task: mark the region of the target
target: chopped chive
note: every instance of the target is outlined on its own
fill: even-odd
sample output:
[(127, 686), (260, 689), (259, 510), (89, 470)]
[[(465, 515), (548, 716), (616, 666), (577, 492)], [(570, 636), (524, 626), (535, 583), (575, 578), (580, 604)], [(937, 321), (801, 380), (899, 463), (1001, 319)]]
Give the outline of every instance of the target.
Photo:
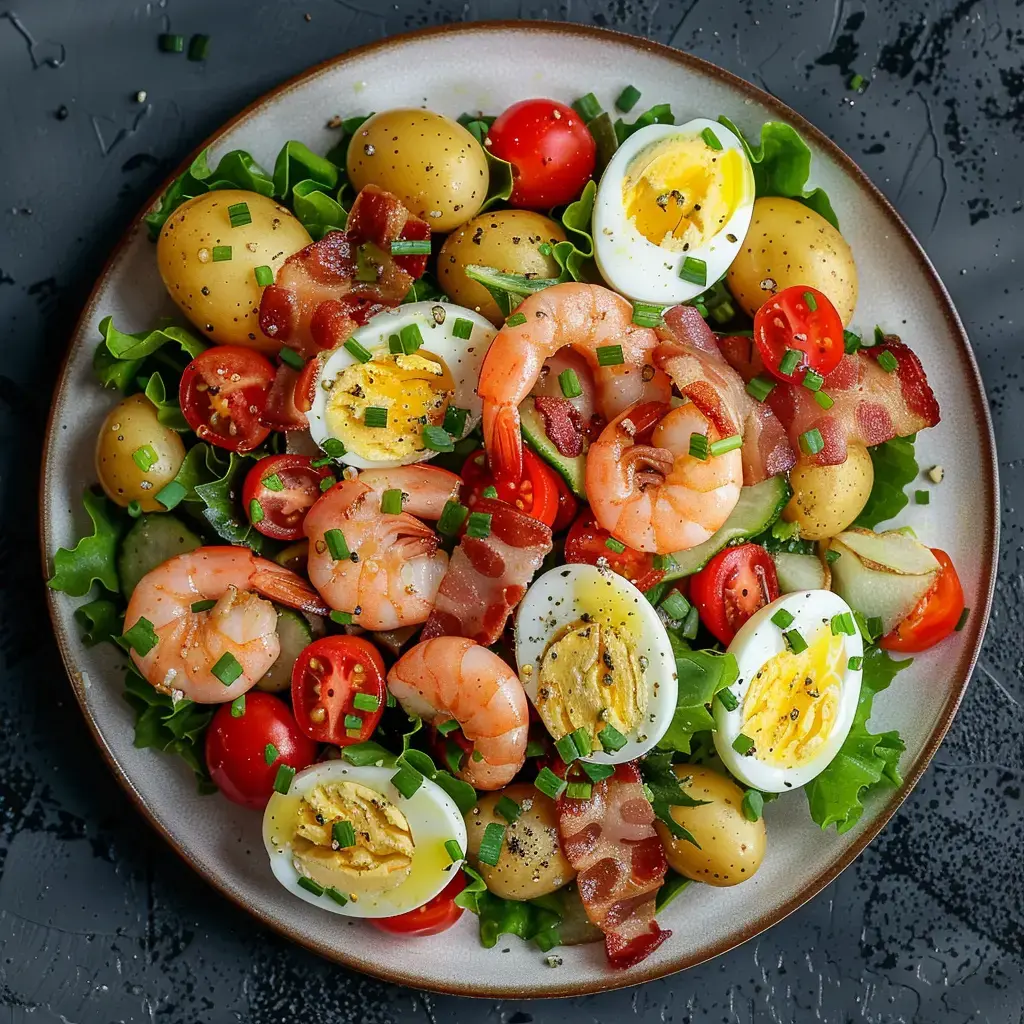
[(669, 590), (668, 595), (664, 598), (660, 605), (661, 608), (670, 619), (677, 621), (681, 621), (685, 619), (691, 608), (691, 604), (684, 595), (677, 590)]
[(817, 310), (817, 302), (813, 293), (809, 291), (805, 291), (803, 294), (804, 301), (809, 311), (813, 312)]
[(461, 439), (464, 434), (469, 413), (468, 409), (455, 406), (448, 406), (442, 424), (442, 428), (449, 436), (455, 440)]
[(957, 623), (954, 628), (956, 632), (962, 631), (968, 620), (971, 608), (965, 607), (958, 619)]
[(209, 610), (217, 604), (218, 601), (211, 599), (194, 602), (191, 604), (190, 608), (193, 613), (197, 613)]
[(566, 782), (560, 778), (547, 767), (541, 769), (534, 781), (534, 785), (539, 791), (553, 800), (556, 800), (566, 788)]
[(239, 718), (244, 716), (246, 708), (246, 698), (245, 694), (241, 694), (232, 701), (230, 707), (230, 713), (232, 718)]
[(761, 818), (763, 813), (764, 799), (762, 793), (755, 789), (748, 789), (744, 794), (741, 805), (742, 812), (745, 818), (752, 822), (757, 822)]
[(288, 793), (292, 781), (296, 773), (296, 769), (287, 764), (283, 763), (279, 765), (275, 776), (273, 788), (275, 792), (284, 795)]
[(527, 321), (525, 314), (517, 312), (507, 318), (504, 324), (508, 327), (516, 327), (525, 324)]
[(592, 794), (592, 785), (588, 782), (572, 782), (567, 785), (565, 795), (568, 799), (587, 800), (591, 798)]
[(485, 498), (496, 499), (498, 495), (497, 489), (492, 484), (483, 489), (482, 496)]
[(320, 492), (325, 492), (331, 488), (337, 481), (333, 474), (329, 474), (320, 480), (319, 486)]
[(787, 349), (780, 361), (779, 372), (786, 376), (791, 376), (801, 363), (803, 352), (793, 349)]
[(403, 493), (401, 489), (395, 488), (391, 488), (384, 491), (382, 495), (380, 509), (382, 514), (395, 515), (401, 514), (403, 509)]
[(227, 211), (232, 229), (248, 225), (252, 223), (252, 219), (247, 202), (239, 202), (241, 203), (232, 204), (227, 207)]
[(506, 796), (502, 796), (497, 802), (494, 809), (499, 814), (506, 819), (509, 824), (515, 823), (522, 811), (521, 805), (510, 798)]
[(598, 733), (597, 737), (602, 747), (605, 751), (612, 752), (618, 751), (628, 742), (627, 738), (612, 725), (608, 724)]
[(424, 340), (419, 325), (415, 323), (411, 323), (406, 325), (399, 330), (399, 336), (404, 354), (415, 354), (424, 343)]
[(262, 265), (254, 268), (254, 275), (258, 286), (263, 287), (274, 284), (274, 274), (272, 268), (267, 265)]
[(409, 799), (419, 790), (423, 782), (423, 777), (419, 772), (407, 765), (403, 765), (390, 781), (395, 788), (404, 798)]
[(835, 403), (831, 396), (825, 392), (819, 390), (814, 393), (814, 399), (819, 406), (826, 411), (832, 408)]
[(800, 435), (799, 444), (802, 451), (806, 454), (811, 455), (819, 453), (824, 448), (824, 442), (821, 434), (819, 428), (813, 428)]
[(579, 752), (574, 741), (571, 733), (565, 735), (555, 742), (556, 749), (563, 762), (568, 765), (575, 761), (579, 756)]
[(185, 497), (188, 493), (185, 487), (176, 480), (172, 480), (159, 491), (155, 494), (155, 499), (168, 510), (175, 508)]
[(143, 472), (147, 472), (159, 461), (159, 457), (151, 445), (147, 443), (135, 449), (132, 454), (133, 463)]
[(619, 541), (613, 537), (608, 537), (605, 542), (605, 547), (616, 553), (620, 554), (626, 550), (626, 545)]
[(856, 636), (857, 630), (852, 614), (848, 612), (833, 615), (830, 621), (830, 627), (832, 635), (843, 635)]
[(701, 132), (701, 137), (709, 148), (716, 151), (721, 151), (723, 148), (721, 143), (717, 136), (709, 126)]
[(338, 849), (349, 848), (356, 845), (356, 838), (354, 826), (351, 821), (346, 820), (334, 822), (331, 830), (333, 843), (336, 843)]
[(477, 856), (479, 861), (490, 866), (497, 866), (504, 843), (506, 826), (492, 821), (485, 826), (484, 834), (481, 840)]
[(344, 611), (332, 611), (329, 616), (332, 621), (341, 625), (350, 625), (353, 621), (353, 617), (352, 613)]
[(404, 354), (404, 350), (402, 346), (401, 340), (398, 334), (393, 334), (389, 336), (389, 352), (392, 354)]
[(601, 764), (588, 762), (581, 762), (580, 766), (583, 771), (593, 783), (598, 783), (610, 777), (615, 771), (614, 765)]
[(678, 277), (690, 283), (705, 287), (707, 284), (707, 266), (704, 260), (694, 257), (687, 256), (683, 261)]
[(701, 461), (707, 461), (709, 453), (709, 446), (707, 436), (704, 434), (693, 432), (690, 437), (689, 448), (688, 452), (690, 456)]
[(142, 508), (140, 503), (136, 500), (132, 500), (125, 509), (131, 518), (138, 518), (142, 513)]
[(699, 626), (699, 615), (696, 606), (692, 606), (680, 630), (684, 639), (691, 640), (696, 638)]
[(563, 396), (568, 399), (580, 397), (583, 393), (578, 377), (574, 369), (569, 368), (559, 373), (558, 377), (559, 383)]
[(879, 325), (875, 325), (873, 332), (873, 339), (874, 337), (873, 345), (876, 346), (884, 344), (885, 340), (885, 334)]
[(466, 535), (480, 540), (489, 537), (491, 532), (492, 513), (471, 512), (468, 517), (466, 528)]
[(347, 896), (340, 892), (337, 888), (330, 886), (324, 890), (325, 894), (336, 903), (341, 906), (345, 906), (347, 904), (348, 900)]
[(755, 743), (750, 737), (740, 733), (734, 740), (732, 744), (733, 749), (742, 756), (750, 754), (754, 749)]
[(353, 697), (353, 706), (356, 710), (374, 712), (378, 710), (380, 706), (380, 699), (377, 695), (366, 692), (356, 692)]
[(386, 707), (390, 708), (394, 708), (397, 706), (397, 702), (390, 690), (386, 690)]
[(221, 245), (212, 247), (212, 262), (224, 262), (232, 260), (232, 246), (228, 245)]
[(581, 727), (573, 731), (570, 735), (577, 752), (580, 757), (588, 757), (592, 750), (592, 745), (590, 733), (585, 729)]
[(265, 764), (269, 766), (279, 759), (280, 754), (277, 747), (272, 743), (266, 743), (264, 750), (264, 758)]
[(547, 749), (543, 742), (535, 740), (529, 740), (527, 746), (525, 754), (526, 758), (538, 757), (542, 757), (546, 755)]
[(444, 721), (437, 726), (437, 730), (442, 736), (446, 736), (460, 727), (459, 723), (456, 719), (452, 718)]
[(200, 34), (194, 34), (190, 39), (187, 57), (189, 61), (197, 62), (204, 61), (207, 57), (209, 48), (210, 38), (208, 35)]
[(292, 349), (287, 347), (283, 347), (278, 354), (282, 362), (293, 369), (301, 371), (305, 366), (305, 361), (299, 353)]
[(464, 853), (458, 841), (454, 839), (450, 839), (445, 842), (445, 849), (451, 859), (452, 863), (457, 863), (464, 859)]
[(926, 490), (920, 489), (914, 491), (915, 497), (915, 503), (921, 505), (928, 505), (930, 502), (930, 493)]
[(664, 306), (640, 301), (633, 301), (632, 323), (640, 327), (651, 328), (657, 327), (663, 323)]
[(372, 428), (386, 428), (388, 423), (388, 409), (385, 407), (375, 407), (371, 406), (366, 408), (364, 414), (364, 426)]
[(888, 373), (894, 372), (898, 367), (898, 360), (890, 351), (886, 350), (879, 354), (877, 361), (879, 366)]
[(435, 452), (454, 452), (454, 443), (452, 438), (444, 428), (433, 425), (429, 425), (423, 428), (422, 437), (424, 447)]
[(265, 516), (262, 506), (258, 500), (254, 498), (249, 502), (249, 514), (250, 520), (254, 526), (263, 521)]
[(615, 102), (617, 109), (624, 113), (630, 112), (641, 97), (641, 93), (634, 85), (627, 85), (619, 95)]
[(742, 437), (738, 433), (711, 443), (709, 447), (709, 452), (712, 457), (717, 457), (740, 448), (742, 445)]
[(408, 239), (398, 239), (390, 242), (390, 249), (391, 255), (431, 255), (431, 243), (429, 239), (420, 240)]
[(602, 108), (592, 91), (574, 101), (572, 105), (585, 122), (591, 121), (602, 112)]
[(552, 255), (552, 248), (551, 243), (545, 242), (538, 245), (538, 252), (543, 256), (548, 257)]
[(333, 560), (337, 561), (351, 559), (351, 553), (344, 535), (342, 531), (336, 527), (325, 532), (324, 537), (325, 542)]
[(825, 553), (825, 558), (826, 564), (830, 566), (841, 557), (841, 553), (839, 551), (830, 548)]
[(344, 348), (358, 361), (364, 363), (371, 361), (372, 355), (366, 348), (353, 338), (349, 338), (344, 344)]
[(330, 457), (336, 459), (340, 458), (346, 454), (346, 448), (341, 440), (333, 437), (324, 440), (321, 444), (322, 450)]
[(733, 711), (738, 707), (739, 701), (735, 694), (729, 688), (725, 688), (716, 692), (716, 697), (722, 705), (728, 711)]
[(157, 644), (159, 640), (152, 622), (144, 617), (140, 617), (129, 629), (124, 632), (121, 638), (123, 645), (125, 645), (141, 657), (145, 657)]
[(811, 369), (807, 369), (802, 384), (803, 387), (813, 392), (819, 392), (824, 382), (824, 376)]
[(758, 401), (763, 402), (775, 387), (775, 382), (768, 380), (763, 377), (758, 376), (751, 379), (746, 385), (745, 391)]
[(863, 656), (851, 656), (848, 660), (847, 664), (849, 669), (852, 671), (856, 671), (861, 669), (863, 661)]
[(866, 87), (866, 81), (863, 75), (856, 73), (849, 78), (849, 90), (859, 93), (863, 92)]
[(279, 492), (283, 490), (284, 486), (283, 482), (278, 474), (273, 473), (261, 479), (261, 484), (268, 490), (275, 492)]
[(171, 53), (180, 53), (184, 51), (185, 40), (183, 35), (167, 33), (163, 33), (158, 36), (158, 44), (161, 51)]
[(456, 318), (452, 326), (452, 336), (460, 340), (469, 340), (472, 334), (473, 326), (473, 322), (464, 318)]
[(443, 535), (450, 536), (456, 535), (469, 514), (468, 508), (456, 500), (450, 498), (445, 504), (437, 524), (437, 531)]
[(787, 629), (795, 621), (793, 616), (786, 608), (779, 608), (772, 616), (770, 621), (781, 629)]
[(603, 367), (615, 365), (620, 365), (624, 363), (624, 359), (621, 345), (612, 345), (610, 346), (601, 346), (596, 349), (596, 354), (599, 366)]
[(791, 650), (795, 654), (799, 654), (805, 651), (808, 647), (807, 643), (800, 632), (795, 629), (791, 629), (784, 632), (783, 635)]
[(298, 886), (309, 892), (313, 895), (318, 897), (323, 895), (325, 888), (313, 879), (300, 874), (297, 879)]
[(230, 652), (225, 652), (212, 667), (211, 672), (224, 686), (231, 686), (243, 673), (243, 667)]
[(879, 616), (871, 616), (866, 619), (867, 626), (873, 637), (878, 637), (882, 636), (883, 630), (883, 619)]

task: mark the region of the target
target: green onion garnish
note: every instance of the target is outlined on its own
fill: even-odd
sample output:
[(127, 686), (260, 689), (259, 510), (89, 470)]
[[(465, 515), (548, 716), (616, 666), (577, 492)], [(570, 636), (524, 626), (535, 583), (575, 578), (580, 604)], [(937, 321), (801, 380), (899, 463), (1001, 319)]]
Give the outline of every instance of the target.
[(632, 85), (627, 85), (622, 91), (614, 103), (617, 109), (624, 113), (631, 111), (641, 97), (641, 92)]
[(736, 434), (716, 441), (711, 443), (709, 447), (709, 452), (712, 457), (716, 457), (738, 449), (742, 446), (742, 435)]
[(592, 750), (592, 745), (590, 733), (585, 729), (581, 727), (573, 731), (570, 735), (572, 739), (579, 756), (584, 757), (588, 756)]
[(689, 448), (689, 455), (692, 457), (701, 461), (707, 461), (709, 453), (709, 446), (707, 436), (704, 434), (693, 432), (690, 437)]
[(390, 781), (397, 791), (406, 799), (410, 798), (421, 786), (423, 782), (423, 777), (419, 772), (407, 765), (403, 765)]
[(711, 149), (717, 151), (721, 151), (723, 147), (719, 139), (712, 129), (708, 127), (701, 132), (701, 136), (707, 146)]
[(142, 513), (142, 509), (141, 505), (138, 501), (133, 499), (126, 507), (127, 514), (133, 518), (138, 518)]
[(879, 354), (877, 361), (879, 366), (885, 371), (890, 373), (895, 371), (898, 367), (898, 360), (890, 351), (886, 350)]
[(775, 387), (775, 382), (769, 380), (763, 377), (758, 376), (751, 379), (746, 385), (745, 391), (759, 402), (763, 402)]
[(337, 849), (348, 848), (356, 845), (356, 838), (354, 826), (351, 821), (346, 820), (334, 822), (331, 830), (333, 843), (337, 843)]
[(337, 481), (333, 474), (329, 474), (321, 479), (319, 485), (320, 492), (325, 492), (331, 488)]
[(808, 310), (811, 312), (817, 311), (817, 302), (813, 293), (809, 291), (805, 291), (803, 294), (803, 298)]
[(289, 765), (282, 763), (279, 766), (275, 776), (273, 788), (275, 792), (284, 795), (288, 793), (292, 781), (296, 773), (296, 769)]
[(861, 669), (863, 661), (862, 656), (853, 656), (848, 659), (848, 668), (852, 671), (856, 671)]
[(856, 73), (851, 76), (849, 80), (849, 89), (860, 94), (866, 86), (866, 81), (863, 75)]
[(592, 785), (588, 782), (572, 782), (567, 785), (565, 796), (570, 799), (587, 800), (591, 798), (592, 794)]
[(798, 630), (791, 629), (784, 632), (783, 635), (791, 650), (795, 654), (799, 654), (808, 649), (807, 643)]
[(254, 526), (264, 520), (265, 516), (262, 506), (258, 500), (254, 498), (249, 502), (249, 514), (250, 520)]
[(805, 454), (812, 455), (821, 451), (825, 445), (821, 434), (819, 428), (813, 428), (800, 435), (799, 442), (800, 448)]
[(397, 706), (397, 702), (390, 690), (386, 690), (386, 707), (390, 708), (394, 708)]
[(498, 495), (497, 489), (492, 484), (483, 489), (482, 496), (485, 498), (496, 499)]
[(212, 667), (211, 672), (224, 686), (230, 686), (243, 674), (243, 667), (230, 652), (225, 652)]
[(787, 349), (780, 361), (779, 372), (786, 376), (790, 376), (800, 365), (803, 353), (799, 350)]
[(232, 701), (230, 707), (230, 713), (232, 718), (239, 718), (244, 716), (246, 708), (246, 698), (245, 694), (241, 694)]
[(735, 694), (729, 688), (725, 688), (716, 692), (716, 697), (722, 705), (728, 711), (733, 711), (738, 707), (739, 701)]
[(574, 101), (572, 105), (585, 122), (591, 121), (602, 112), (602, 108), (595, 95), (591, 92)]
[(173, 509), (181, 502), (188, 493), (185, 487), (176, 480), (172, 480), (159, 491), (155, 494), (155, 500), (169, 510)]
[(550, 243), (545, 242), (538, 245), (538, 252), (543, 256), (547, 257), (551, 256), (553, 251)]
[(450, 405), (447, 407), (442, 425), (442, 429), (451, 437), (456, 440), (461, 438), (465, 432), (465, 428), (469, 413), (468, 409)]
[(877, 346), (885, 343), (885, 334), (879, 325), (876, 324), (873, 331), (873, 339), (874, 337), (873, 345)]
[(684, 639), (691, 640), (696, 638), (699, 626), (699, 615), (696, 606), (692, 606), (680, 630)]
[(789, 611), (784, 608), (779, 608), (772, 616), (770, 621), (781, 629), (786, 629), (794, 622), (794, 617)]
[(832, 616), (830, 623), (830, 627), (832, 635), (844, 635), (855, 636), (857, 632), (856, 624), (851, 613), (845, 612)]
[(180, 53), (184, 51), (184, 36), (177, 34), (163, 33), (158, 36), (158, 44), (161, 51), (171, 53)]
[(122, 643), (141, 657), (145, 657), (157, 644), (159, 640), (151, 621), (144, 617), (140, 617), (121, 637)]
[(411, 323), (406, 325), (400, 329), (399, 336), (402, 346), (404, 354), (414, 354), (423, 345), (424, 341), (419, 325), (415, 323)]
[(506, 826), (495, 822), (487, 823), (478, 851), (478, 860), (482, 863), (492, 866), (496, 866), (500, 858), (505, 836)]
[(340, 906), (346, 905), (349, 899), (335, 887), (331, 886), (326, 888), (324, 891), (327, 896)]
[(348, 625), (352, 623), (353, 619), (352, 613), (343, 611), (332, 611), (330, 614), (330, 619), (334, 622), (341, 625)]
[(224, 262), (232, 260), (232, 246), (228, 245), (221, 245), (212, 247), (212, 262)]
[(269, 766), (279, 759), (280, 754), (277, 747), (272, 743), (266, 743), (264, 750), (264, 762)]
[(422, 439), (425, 448), (437, 452), (454, 452), (454, 443), (452, 438), (444, 428), (433, 425), (429, 425), (423, 428)]
[(832, 408), (835, 403), (831, 396), (825, 392), (819, 390), (814, 393), (814, 398), (819, 407), (826, 411)]
[(459, 728), (459, 722), (453, 718), (452, 719), (448, 719), (441, 723), (436, 727), (438, 732), (443, 736), (445, 736)]
[(560, 778), (549, 768), (545, 767), (538, 774), (534, 781), (534, 785), (539, 791), (553, 800), (556, 800), (566, 788), (566, 782)]
[(210, 38), (208, 35), (198, 34), (194, 34), (190, 40), (187, 57), (188, 60), (197, 62), (205, 60), (208, 54)]
[(294, 369), (300, 371), (305, 367), (305, 361), (299, 353), (292, 349), (287, 347), (282, 347), (278, 354), (281, 362)]
[(818, 392), (824, 383), (824, 377), (812, 369), (807, 369), (802, 384), (805, 388), (813, 392)]
[(267, 265), (262, 265), (254, 268), (254, 275), (258, 286), (263, 287), (274, 284), (274, 274), (272, 268)]
[(762, 793), (755, 789), (747, 789), (743, 797), (741, 807), (744, 817), (751, 822), (759, 821), (763, 813), (764, 799)]
[(626, 547), (627, 546), (613, 537), (608, 537), (605, 542), (605, 547), (616, 553), (620, 554), (625, 551)]
[(556, 749), (563, 762), (568, 765), (575, 761), (579, 756), (579, 752), (574, 741), (572, 733), (565, 735), (555, 742)]
[(452, 326), (452, 336), (460, 340), (469, 340), (471, 336), (473, 328), (473, 322), (464, 318), (456, 318)]
[(252, 219), (247, 202), (245, 202), (228, 205), (227, 211), (232, 229), (248, 225), (252, 223)]
[(392, 488), (384, 491), (382, 495), (380, 509), (383, 514), (394, 515), (401, 514), (403, 509), (403, 493), (401, 489), (396, 488)]
[(830, 566), (841, 557), (841, 553), (839, 551), (830, 548), (825, 553), (825, 558), (826, 564)]
[(326, 531), (324, 535), (324, 540), (333, 560), (337, 561), (351, 559), (351, 553), (344, 535), (340, 529), (335, 528)]
[(599, 366), (603, 367), (615, 365), (620, 365), (624, 363), (624, 359), (621, 345), (613, 345), (611, 346), (601, 346), (596, 349), (596, 354)]
[(959, 632), (964, 628), (969, 617), (970, 612), (970, 608), (965, 607), (960, 616), (954, 629)]
[(483, 539), (490, 536), (491, 531), (492, 513), (470, 512), (468, 519), (466, 529), (467, 536), (479, 539)]
[(614, 765), (601, 764), (586, 762), (581, 762), (580, 766), (583, 771), (594, 783), (598, 783), (614, 774), (615, 770)]
[(678, 567), (678, 563), (672, 554), (655, 554), (653, 560), (653, 568), (665, 571), (670, 571)]
[(437, 524), (438, 533), (448, 536), (455, 536), (458, 532), (469, 513), (468, 508), (456, 500), (450, 498), (445, 504)]
[(915, 503), (921, 505), (928, 505), (930, 502), (930, 494), (927, 490), (919, 489), (914, 491), (915, 497)]
[[(353, 697), (353, 706), (356, 710), (374, 712), (378, 710), (380, 706), (380, 699), (377, 695), (366, 692), (356, 692)], [(359, 726), (353, 726), (361, 728), (361, 722)]]
[(135, 449), (132, 454), (133, 463), (143, 472), (147, 472), (159, 461), (159, 457), (151, 445), (147, 443)]
[(392, 354), (404, 354), (404, 349), (403, 351), (401, 340), (398, 334), (393, 334), (389, 336), (389, 352)]
[(279, 492), (283, 490), (284, 486), (283, 482), (278, 474), (273, 473), (261, 479), (261, 484), (268, 490), (275, 492)]
[(563, 396), (568, 399), (579, 397), (583, 394), (583, 391), (576, 373), (571, 367), (559, 373), (558, 377), (559, 383)]
[(452, 863), (456, 863), (464, 859), (464, 853), (458, 841), (454, 839), (446, 840), (444, 845), (447, 853), (451, 859)]
[(613, 752), (617, 751), (628, 743), (627, 738), (612, 725), (608, 724), (596, 735), (604, 751)]
[(844, 330), (843, 334), (844, 344), (844, 351), (848, 354), (853, 354), (862, 347), (862, 342), (861, 337), (854, 332), (849, 330)]
[(529, 740), (527, 746), (525, 756), (528, 758), (545, 756), (547, 752), (547, 748), (543, 742), (535, 740)]
[(661, 608), (671, 620), (680, 621), (685, 619), (690, 610), (691, 605), (687, 598), (677, 590), (672, 589), (667, 595), (660, 604)]
[(705, 287), (707, 284), (707, 266), (705, 261), (698, 258), (687, 256), (683, 261), (678, 277), (690, 283)]
[(638, 326), (648, 328), (655, 328), (663, 323), (664, 306), (647, 302), (633, 301), (632, 323)]
[(513, 824), (517, 820), (520, 815), (522, 810), (521, 805), (506, 796), (502, 796), (497, 802), (495, 806), (495, 811), (507, 820), (508, 824)]
[(191, 604), (190, 608), (193, 613), (196, 613), (209, 610), (217, 604), (218, 601), (211, 599), (194, 602)]
[(740, 733), (735, 739), (732, 744), (733, 749), (742, 756), (746, 756), (754, 750), (755, 743), (750, 737)]
[(351, 338), (344, 343), (344, 348), (357, 360), (362, 363), (370, 362), (372, 358), (372, 354), (357, 341)]
[(299, 874), (297, 880), (298, 886), (318, 897), (323, 895), (325, 890), (322, 885), (307, 876)]
[(390, 242), (390, 249), (391, 255), (430, 255), (431, 251), (431, 243), (429, 239), (420, 240), (408, 239), (398, 239)]
[(364, 426), (372, 428), (386, 428), (388, 423), (388, 409), (385, 407), (366, 407), (364, 414)]
[(527, 321), (526, 315), (518, 312), (506, 318), (505, 325), (509, 327), (516, 327), (525, 324)]

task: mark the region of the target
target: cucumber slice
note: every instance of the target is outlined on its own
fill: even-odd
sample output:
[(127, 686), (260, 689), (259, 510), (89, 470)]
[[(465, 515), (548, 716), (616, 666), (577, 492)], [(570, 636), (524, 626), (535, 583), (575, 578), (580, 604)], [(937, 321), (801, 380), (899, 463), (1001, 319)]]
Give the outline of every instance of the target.
[(778, 552), (771, 555), (775, 565), (781, 594), (803, 591), (829, 589), (830, 575), (821, 559), (817, 555), (782, 552)]
[(256, 682), (256, 687), (267, 692), (281, 692), (287, 690), (291, 684), (292, 668), (301, 651), (313, 641), (312, 631), (308, 622), (300, 613), (295, 610), (278, 606), (277, 631), (280, 643), (280, 653), (278, 658), (264, 676)]
[(118, 558), (118, 572), (123, 595), (128, 599), (142, 577), (175, 555), (194, 550), (202, 545), (200, 537), (173, 515), (166, 513), (152, 513), (140, 517), (130, 529), (123, 540)]
[(519, 407), (522, 434), (541, 457), (557, 470), (577, 497), (586, 500), (585, 481), (586, 452), (576, 457), (563, 456), (547, 436), (543, 417), (536, 411), (533, 398), (528, 398)]
[(785, 477), (780, 475), (749, 487), (742, 487), (738, 502), (722, 527), (704, 543), (693, 548), (672, 554), (676, 565), (666, 571), (664, 579), (668, 581), (693, 574), (705, 566), (711, 558), (729, 544), (757, 535), (770, 526), (779, 516), (791, 496), (792, 492)]

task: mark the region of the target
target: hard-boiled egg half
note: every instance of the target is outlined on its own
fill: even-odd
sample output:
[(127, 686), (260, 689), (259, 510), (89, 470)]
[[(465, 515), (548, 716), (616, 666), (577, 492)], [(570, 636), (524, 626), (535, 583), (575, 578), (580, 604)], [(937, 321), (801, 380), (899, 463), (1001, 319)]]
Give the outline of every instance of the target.
[(391, 783), (397, 769), (377, 766), (353, 766), (336, 759), (315, 765), (295, 774), (287, 793), (272, 794), (263, 818), (263, 837), (274, 875), (283, 886), (299, 898), (331, 912), (354, 917), (374, 918), (398, 915), (420, 907), (444, 888), (462, 863), (454, 860), (444, 843), (454, 839), (464, 852), (467, 836), (464, 819), (453, 800), (437, 785), (424, 777), (414, 792), (406, 798)]
[(740, 140), (724, 124), (698, 117), (679, 126), (654, 124), (640, 129), (622, 143), (602, 175), (595, 202), (593, 223), (596, 261), (603, 276), (613, 289), (633, 299), (669, 305), (691, 300), (723, 276), (740, 249), (750, 223), (754, 199), (754, 175)]
[(592, 752), (583, 759), (605, 763), (631, 761), (653, 748), (669, 728), (676, 705), (677, 679), (674, 657), (668, 636), (652, 605), (631, 582), (611, 571), (586, 564), (569, 564), (552, 569), (535, 580), (519, 605), (515, 626), (515, 651), (521, 681), (548, 731), (556, 741), (583, 729)]
[(823, 589), (787, 594), (759, 610), (742, 626), (727, 649), (736, 657), (739, 675), (731, 690), (735, 700), (714, 701), (716, 729), (713, 735), (718, 754), (730, 772), (749, 786), (773, 794), (805, 785), (822, 772), (833, 759), (850, 731), (858, 704), (862, 676), (863, 642), (849, 606), (837, 595)]
[(475, 392), (483, 359), (497, 329), (479, 313), (451, 303), (422, 301), (379, 313), (358, 329), (348, 341), (325, 358), (308, 416), (310, 436), (321, 448), (330, 439), (342, 442), (345, 452), (340, 461), (359, 468), (382, 468), (425, 461), (436, 454), (424, 428), (443, 428), (457, 441), (472, 429), (481, 417), (481, 403)]

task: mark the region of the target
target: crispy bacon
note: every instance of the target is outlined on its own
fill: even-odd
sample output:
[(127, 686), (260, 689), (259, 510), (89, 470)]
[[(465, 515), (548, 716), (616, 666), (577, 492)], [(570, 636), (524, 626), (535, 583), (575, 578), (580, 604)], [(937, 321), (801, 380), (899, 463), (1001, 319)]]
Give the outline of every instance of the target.
[(443, 635), (465, 636), (484, 646), (493, 644), (504, 630), (509, 614), (522, 598), (531, 579), (552, 546), (551, 529), (507, 503), (496, 499), (479, 498), (473, 506), (473, 512), (491, 514), (490, 535), (484, 539), (464, 535), (453, 553), (437, 594), (436, 602), (422, 633), (423, 640)]
[(796, 454), (784, 429), (773, 410), (746, 394), (744, 381), (723, 356), (716, 343), (714, 334), (694, 306), (677, 306), (665, 311), (665, 328), (657, 329), (662, 342), (653, 355), (654, 365), (667, 372), (676, 386), (713, 424), (722, 438), (740, 433), (743, 441), (741, 450), (745, 485), (752, 485), (789, 470), (795, 464)]
[(534, 399), (535, 407), (544, 420), (545, 432), (560, 454), (567, 457), (576, 457), (582, 454), (584, 449), (585, 429), (581, 415), (569, 399), (562, 397), (539, 396)]
[[(320, 350), (336, 348), (377, 313), (400, 304), (414, 280), (426, 270), (427, 256), (390, 256), (390, 242), (400, 239), (429, 240), (429, 224), (412, 214), (393, 195), (371, 184), (361, 190), (353, 204), (346, 231), (334, 231), (289, 257), (279, 271), (275, 283), (264, 288), (258, 318), (263, 334), (310, 357)], [(375, 281), (365, 282), (356, 280), (359, 247), (364, 247), (371, 263), (378, 267)]]
[(624, 968), (638, 964), (672, 934), (660, 928), (654, 919), (656, 894), (663, 882), (667, 868), (664, 848), (653, 826), (654, 812), (644, 793), (642, 778), (635, 763), (617, 764), (614, 776), (594, 785), (589, 800), (575, 800), (563, 796), (558, 800), (559, 834), (563, 853), (578, 873), (576, 884), (589, 919), (605, 933), (607, 955), (612, 966)]
[[(825, 377), (821, 388), (835, 403), (826, 411), (806, 388), (777, 380), (766, 401), (787, 431), (794, 447), (798, 447), (800, 435), (815, 428), (820, 431), (823, 443), (822, 451), (806, 457), (821, 466), (844, 463), (849, 442), (876, 445), (896, 437), (909, 435), (939, 422), (940, 410), (919, 359), (896, 335), (886, 335), (880, 344), (844, 355), (837, 368)], [(725, 357), (747, 380), (765, 370), (753, 341), (740, 337), (722, 337), (720, 344)], [(889, 352), (896, 361), (896, 368), (890, 373), (877, 361), (883, 352)]]

